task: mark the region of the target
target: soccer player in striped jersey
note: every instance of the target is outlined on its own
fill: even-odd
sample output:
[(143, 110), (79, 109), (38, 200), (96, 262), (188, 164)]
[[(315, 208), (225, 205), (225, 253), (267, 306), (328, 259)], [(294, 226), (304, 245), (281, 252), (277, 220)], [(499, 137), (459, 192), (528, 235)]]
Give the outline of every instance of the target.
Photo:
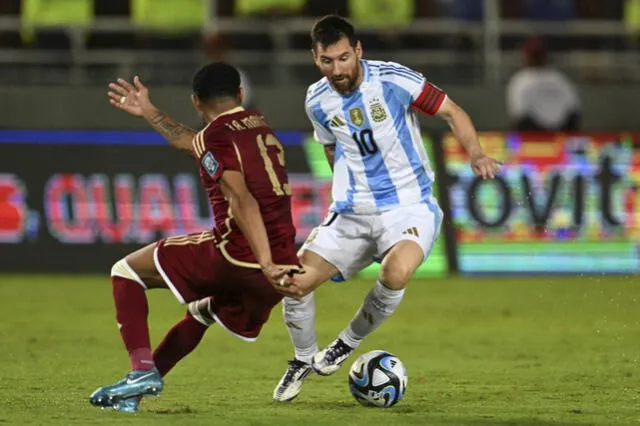
[[(445, 120), (469, 154), (474, 172), (484, 178), (493, 178), (502, 163), (484, 154), (470, 117), (440, 89), (419, 73), (397, 63), (362, 59), (362, 48), (349, 21), (337, 16), (326, 16), (315, 23), (311, 31), (313, 58), (324, 77), (309, 87), (304, 108), (314, 128), (315, 139), (323, 145), (327, 158), (333, 169), (332, 204), (327, 220), (313, 231), (298, 254), (307, 274), (284, 279), (281, 291), (286, 294), (283, 312), (295, 350), (295, 356), (276, 388), (273, 397), (276, 401), (288, 401), (298, 396), (304, 380), (312, 369), (321, 376), (334, 373), (361, 342), (394, 312), (402, 299), (407, 285), (417, 268), (426, 260), (440, 232), (443, 215), (432, 192), (434, 177), (421, 137), (418, 112)], [(347, 279), (369, 265), (374, 257), (382, 259), (379, 278), (351, 322), (330, 345), (319, 351), (315, 334), (313, 289), (336, 275)]]

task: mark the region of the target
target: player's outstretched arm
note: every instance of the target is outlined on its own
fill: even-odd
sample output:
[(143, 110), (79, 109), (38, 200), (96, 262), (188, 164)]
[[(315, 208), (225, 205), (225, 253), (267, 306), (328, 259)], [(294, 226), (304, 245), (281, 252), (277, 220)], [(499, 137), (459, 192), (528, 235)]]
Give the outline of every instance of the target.
[(446, 121), (457, 138), (470, 156), (472, 169), (476, 175), (481, 176), (485, 179), (490, 178), (492, 179), (499, 170), (502, 162), (487, 156), (484, 152), (479, 142), (476, 130), (468, 114), (448, 97), (442, 104), (436, 114), (439, 117)]
[(132, 84), (123, 79), (119, 78), (116, 83), (110, 83), (108, 95), (109, 96), (111, 105), (128, 113), (134, 116), (143, 118), (173, 146), (178, 149), (186, 153), (192, 154), (192, 141), (196, 134), (194, 130), (176, 121), (164, 113), (152, 104), (149, 97), (149, 91), (147, 87), (143, 85), (138, 76), (135, 76)]
[(188, 154), (193, 154), (193, 140), (197, 133), (197, 132), (192, 129), (173, 119), (158, 109), (151, 115), (145, 117), (146, 121), (157, 131), (174, 147)]
[(229, 202), (237, 224), (247, 240), (256, 258), (264, 273), (270, 281), (272, 285), (279, 285), (279, 280), (290, 271), (284, 267), (273, 264), (269, 241), (258, 203), (247, 188), (243, 174), (239, 171), (229, 170), (223, 172), (220, 181), (222, 190)]

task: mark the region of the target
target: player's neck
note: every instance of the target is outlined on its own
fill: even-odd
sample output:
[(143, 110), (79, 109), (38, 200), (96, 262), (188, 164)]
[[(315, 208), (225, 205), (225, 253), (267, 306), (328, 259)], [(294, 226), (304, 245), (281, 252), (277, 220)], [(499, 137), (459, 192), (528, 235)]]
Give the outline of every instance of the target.
[(241, 107), (237, 102), (231, 100), (227, 101), (221, 101), (216, 103), (212, 105), (203, 113), (205, 121), (208, 123), (212, 122), (220, 116), (224, 115), (230, 111), (234, 110)]
[(363, 81), (364, 75), (364, 67), (361, 60), (359, 60), (358, 63), (358, 77), (352, 91), (347, 94), (347, 95), (351, 95), (353, 93), (358, 90)]

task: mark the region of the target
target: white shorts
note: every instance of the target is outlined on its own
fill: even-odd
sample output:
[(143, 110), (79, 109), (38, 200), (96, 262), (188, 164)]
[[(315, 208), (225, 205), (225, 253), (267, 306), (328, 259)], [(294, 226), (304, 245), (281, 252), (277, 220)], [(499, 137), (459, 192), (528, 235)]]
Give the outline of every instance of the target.
[(377, 214), (342, 214), (330, 212), (324, 223), (313, 229), (301, 249), (314, 252), (336, 267), (345, 280), (351, 277), (372, 263), (374, 257), (382, 258), (394, 245), (403, 240), (415, 241), (422, 248), (425, 261), (440, 233), (443, 214), (434, 197), (431, 202), (399, 207)]

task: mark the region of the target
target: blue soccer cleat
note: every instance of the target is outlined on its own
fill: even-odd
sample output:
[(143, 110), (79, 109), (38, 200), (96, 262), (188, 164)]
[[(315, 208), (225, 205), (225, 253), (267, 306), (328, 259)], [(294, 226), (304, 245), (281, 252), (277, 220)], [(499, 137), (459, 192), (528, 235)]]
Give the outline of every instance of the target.
[(150, 370), (134, 370), (127, 374), (125, 378), (114, 384), (98, 388), (90, 397), (90, 403), (95, 406), (114, 409), (121, 411), (136, 412), (129, 410), (133, 409), (134, 404), (129, 399), (136, 399), (135, 408), (137, 410), (137, 401), (136, 397), (143, 396), (158, 396), (163, 388), (164, 382), (158, 370), (154, 368)]

